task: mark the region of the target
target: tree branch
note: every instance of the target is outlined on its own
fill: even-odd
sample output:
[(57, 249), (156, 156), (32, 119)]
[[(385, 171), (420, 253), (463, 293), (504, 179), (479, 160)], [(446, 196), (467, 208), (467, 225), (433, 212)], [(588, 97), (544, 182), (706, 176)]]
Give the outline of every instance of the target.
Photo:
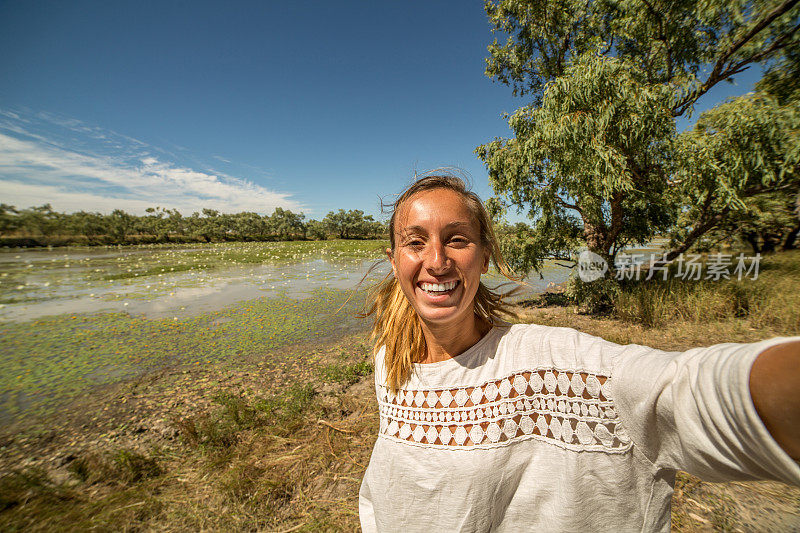
[(685, 238), (680, 245), (666, 254), (665, 261), (669, 262), (687, 250), (701, 237), (710, 230), (719, 224), (727, 215), (731, 210), (730, 206), (726, 206), (718, 213), (704, 220), (702, 216), (698, 222)]
[(794, 7), (800, 0), (787, 0), (782, 4), (778, 6), (738, 39), (732, 43), (726, 51), (719, 57), (707, 79), (701, 86), (687, 95), (677, 104), (673, 108), (672, 116), (680, 116), (699, 98), (719, 82), (736, 73), (741, 72), (748, 63), (762, 59), (767, 55), (784, 46), (783, 42), (799, 28), (794, 27), (791, 31), (777, 38), (770, 47), (747, 58), (734, 65), (725, 66), (726, 61), (749, 41), (776, 19)]
[(569, 203), (564, 200), (559, 196), (555, 194), (555, 198), (558, 203), (563, 207), (577, 211), (579, 214), (583, 214), (581, 209), (578, 205)]

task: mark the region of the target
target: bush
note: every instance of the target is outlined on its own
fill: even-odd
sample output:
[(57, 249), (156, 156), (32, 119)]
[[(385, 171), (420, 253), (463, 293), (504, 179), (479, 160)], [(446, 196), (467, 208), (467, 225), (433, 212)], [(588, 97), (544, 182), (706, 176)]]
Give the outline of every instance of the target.
[(567, 281), (565, 287), (565, 296), (576, 305), (582, 313), (597, 314), (604, 314), (610, 312), (614, 306), (614, 301), (619, 289), (619, 282), (614, 279), (607, 279), (603, 278), (587, 283), (580, 280), (577, 275), (573, 274)]

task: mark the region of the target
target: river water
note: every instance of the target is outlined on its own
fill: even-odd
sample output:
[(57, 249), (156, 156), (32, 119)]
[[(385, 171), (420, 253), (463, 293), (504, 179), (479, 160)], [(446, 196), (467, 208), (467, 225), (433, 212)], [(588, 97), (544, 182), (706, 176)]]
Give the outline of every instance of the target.
[[(29, 250), (9, 249), (0, 251), (0, 321), (24, 322), (52, 315), (106, 312), (122, 312), (154, 318), (174, 317), (183, 318), (215, 311), (244, 300), (275, 297), (307, 298), (319, 289), (335, 289), (345, 291), (366, 287), (385, 276), (389, 270), (388, 263), (377, 264), (381, 253), (368, 252), (316, 254), (307, 248), (292, 254), (291, 243), (263, 243), (263, 250), (269, 250), (271, 244), (283, 246), (280, 259), (260, 262), (219, 260), (220, 249), (199, 246), (74, 248)], [(526, 279), (519, 297), (541, 292), (566, 280), (570, 271), (554, 264), (546, 264), (541, 278), (535, 274)], [(506, 280), (491, 272), (484, 277), (487, 284), (496, 286)], [(216, 253), (214, 264), (204, 268), (203, 253)], [(235, 243), (224, 249), (237, 251)]]

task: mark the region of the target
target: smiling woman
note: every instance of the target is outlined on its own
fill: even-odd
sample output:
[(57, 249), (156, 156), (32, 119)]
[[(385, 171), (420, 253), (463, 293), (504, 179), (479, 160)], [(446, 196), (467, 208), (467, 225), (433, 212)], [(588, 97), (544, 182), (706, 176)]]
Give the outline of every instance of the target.
[[(490, 326), (485, 320), (475, 317), (472, 304), (480, 284), (481, 275), (488, 271), (490, 252), (481, 242), (479, 226), (457, 192), (447, 189), (435, 189), (418, 193), (414, 202), (405, 205), (397, 218), (395, 230), (400, 238), (393, 248), (387, 250), (394, 274), (405, 296), (421, 319), (421, 325), (427, 336), (453, 340), (445, 344), (453, 353), (442, 353), (445, 347), (430, 345), (423, 362), (432, 362), (450, 357), (475, 343)], [(465, 331), (472, 335), (464, 337)]]
[(594, 531), (670, 531), (670, 501), (678, 469), (713, 481), (737, 479), (773, 479), (800, 485), (800, 398), (798, 394), (800, 338), (777, 338), (751, 344), (725, 344), (679, 352), (666, 352), (639, 345), (622, 346), (571, 329), (504, 323), (499, 315), (508, 309), (499, 295), (486, 288), (480, 281), (492, 261), (501, 273), (513, 279), (501, 255), (488, 216), (479, 198), (453, 176), (427, 176), (413, 183), (392, 205), (389, 257), (393, 272), (374, 291), (375, 384), (380, 414), (379, 436), (361, 486), (359, 508), (363, 531)]
[(386, 279), (375, 288), (373, 305), (368, 314), (375, 314), (373, 333), (377, 347), (386, 346), (387, 381), (393, 390), (397, 390), (409, 377), (414, 363), (438, 361), (455, 356), (476, 342), (495, 324), (500, 323), (499, 313), (511, 311), (500, 294), (489, 289), (480, 280), (482, 274), (487, 272), (491, 260), (498, 271), (510, 280), (515, 280), (499, 249), (489, 217), (479, 197), (466, 189), (465, 183), (457, 177), (432, 175), (419, 180), (402, 193), (392, 205), (392, 215), (389, 222), (390, 248), (386, 250), (394, 276)]

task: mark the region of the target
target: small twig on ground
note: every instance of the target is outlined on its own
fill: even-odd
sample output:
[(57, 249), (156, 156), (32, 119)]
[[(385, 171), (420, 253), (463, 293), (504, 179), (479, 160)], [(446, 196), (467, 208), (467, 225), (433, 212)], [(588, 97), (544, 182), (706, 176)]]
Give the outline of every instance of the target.
[(325, 432), (326, 440), (330, 450), (331, 454), (335, 457), (336, 457), (336, 453), (334, 452), (330, 438), (330, 430), (326, 428)]
[(126, 509), (145, 504), (146, 503), (145, 501), (141, 501), (136, 503), (121, 507), (112, 511), (112, 514), (122, 510)]
[(317, 424), (321, 424), (330, 428), (337, 431), (345, 433), (353, 433), (353, 431), (337, 427), (323, 420), (318, 420)]
[(289, 533), (298, 529), (304, 526), (306, 524), (303, 522), (300, 523), (288, 529), (281, 530), (275, 533)]

